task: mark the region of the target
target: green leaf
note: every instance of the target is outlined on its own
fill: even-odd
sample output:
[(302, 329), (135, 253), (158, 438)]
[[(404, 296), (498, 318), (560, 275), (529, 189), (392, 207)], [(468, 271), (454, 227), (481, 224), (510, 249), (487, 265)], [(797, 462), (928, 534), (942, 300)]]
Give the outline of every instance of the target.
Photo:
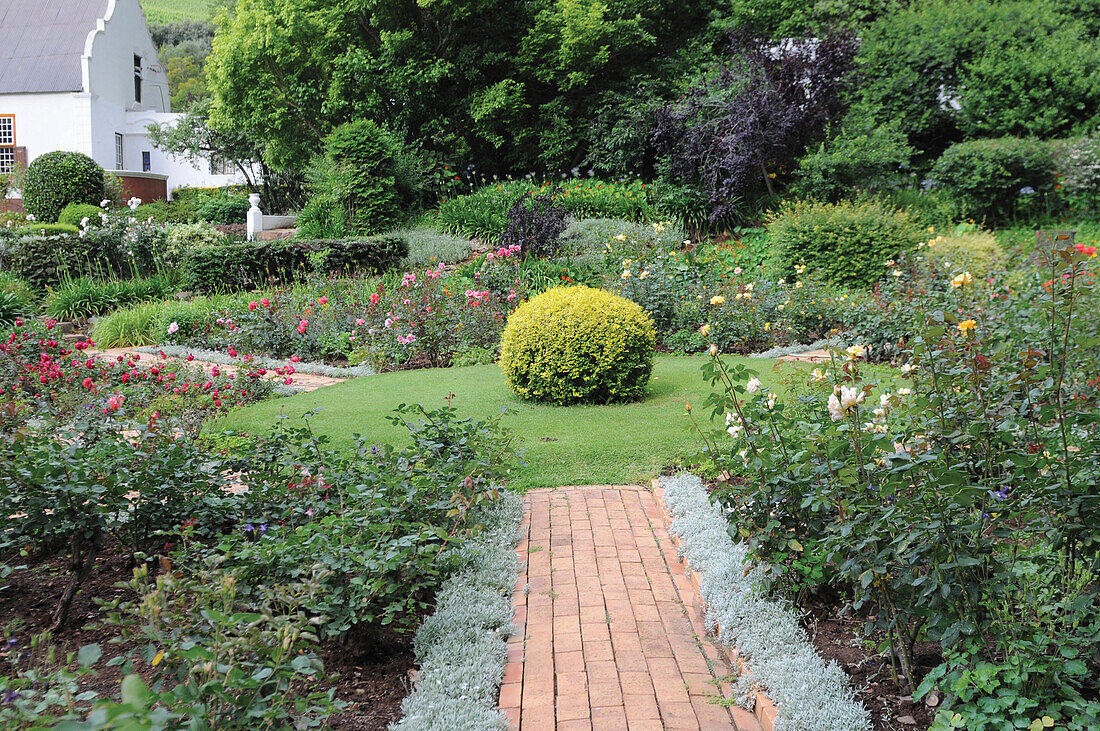
[(96, 663), (102, 656), (102, 650), (98, 644), (91, 644), (81, 647), (78, 653), (77, 660), (80, 667), (86, 668)]
[(121, 686), (121, 698), (123, 703), (134, 706), (141, 709), (146, 709), (151, 695), (138, 674), (129, 674), (123, 680)]

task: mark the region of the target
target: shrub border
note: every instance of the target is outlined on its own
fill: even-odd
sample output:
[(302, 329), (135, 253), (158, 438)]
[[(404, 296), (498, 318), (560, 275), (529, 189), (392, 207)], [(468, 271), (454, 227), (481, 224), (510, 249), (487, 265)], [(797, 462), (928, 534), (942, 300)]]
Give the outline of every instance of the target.
[(415, 635), (414, 648), (420, 671), (415, 689), (402, 703), (403, 719), (390, 727), (391, 731), (480, 731), (509, 728), (508, 718), (499, 709), (499, 692), (507, 657), (507, 639), (513, 632), (514, 609), (512, 596), (520, 565), (515, 549), (519, 537), (518, 530), (524, 511), (523, 499), (511, 491), (502, 491), (501, 499), (482, 509), (478, 517), (484, 529), (458, 548), (458, 569), (442, 586), (436, 597), (436, 610), (421, 626)]
[(749, 559), (747, 545), (734, 542), (729, 533), (729, 523), (719, 507), (711, 502), (702, 479), (688, 473), (656, 481), (663, 492), (662, 499), (674, 520), (669, 532), (679, 539), (678, 551), (700, 575), (699, 590), (707, 609), (707, 622), (718, 628), (719, 642), (741, 654), (751, 666), (751, 672), (742, 672), (733, 687), (737, 703), (752, 711), (758, 692), (766, 689), (778, 710), (773, 727), (777, 731), (854, 731), (871, 729), (869, 713), (853, 695), (846, 673), (833, 661), (825, 662), (817, 653), (799, 624), (794, 609), (782, 600), (765, 596), (768, 588), (765, 571)]

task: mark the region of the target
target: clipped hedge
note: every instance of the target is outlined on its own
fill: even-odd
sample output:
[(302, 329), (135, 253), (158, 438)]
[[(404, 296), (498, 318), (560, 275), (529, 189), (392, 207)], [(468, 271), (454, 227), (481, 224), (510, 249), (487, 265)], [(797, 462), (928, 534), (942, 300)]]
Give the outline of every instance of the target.
[(24, 205), (28, 213), (32, 214), (40, 221), (55, 222), (65, 206), (71, 203), (98, 204), (105, 195), (104, 170), (93, 159), (81, 153), (58, 151), (45, 154), (35, 159), (28, 168), (22, 182), (22, 192)]
[(1047, 143), (1033, 138), (1002, 137), (1004, 138), (974, 140), (955, 144), (948, 148), (933, 166), (932, 175), (938, 186), (957, 202), (963, 217), (993, 221), (1003, 220), (1011, 215), (1023, 192), (1030, 189), (1033, 195), (1052, 192), (1055, 181), (1054, 149)]
[(907, 213), (887, 204), (872, 200), (863, 202), (830, 204), (800, 201), (786, 206), (771, 216), (767, 226), (768, 240), (772, 247), (769, 270), (780, 276), (792, 277), (796, 274), (795, 267), (803, 263), (813, 275), (832, 284), (851, 287), (870, 286), (882, 275), (885, 261), (916, 249), (924, 235)]
[[(101, 240), (91, 237), (77, 237), (75, 227), (54, 224), (41, 233), (43, 226), (39, 226), (33, 231), (18, 232), (6, 243), (0, 263), (35, 290), (43, 290), (56, 285), (67, 278), (83, 276), (95, 276), (105, 278), (118, 277), (130, 271), (124, 266), (124, 256), (113, 241)], [(50, 231), (63, 226), (62, 230), (52, 233)]]
[(523, 398), (563, 405), (582, 403), (602, 404), (634, 400), (644, 396), (652, 370), (656, 338), (654, 322), (639, 305), (615, 294), (594, 288), (579, 286), (553, 288), (523, 304), (510, 316), (502, 337), (500, 363), (514, 392)]
[(255, 288), (264, 285), (291, 282), (305, 274), (317, 271), (326, 274), (351, 273), (380, 274), (398, 265), (408, 253), (408, 241), (400, 236), (385, 235), (371, 238), (344, 240), (289, 240), (258, 242), (236, 242), (213, 246), (197, 247), (187, 252), (182, 267), (182, 281), (185, 288), (203, 291), (237, 291)]

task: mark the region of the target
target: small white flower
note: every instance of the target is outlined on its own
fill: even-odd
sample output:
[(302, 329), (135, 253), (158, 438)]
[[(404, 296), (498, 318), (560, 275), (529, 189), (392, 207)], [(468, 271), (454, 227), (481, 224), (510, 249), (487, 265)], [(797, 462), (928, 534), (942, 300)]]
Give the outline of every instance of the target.
[(786, 282), (785, 278), (780, 278), (777, 282), (778, 285), (784, 285), (787, 283)]
[(811, 383), (821, 383), (827, 381), (827, 376), (821, 369), (815, 368), (812, 373)]
[(762, 386), (761, 382), (758, 378), (754, 377), (747, 382), (746, 389), (750, 394), (754, 394), (758, 392)]
[(904, 397), (911, 395), (912, 391), (908, 388), (898, 388), (898, 395)]
[(741, 275), (743, 271), (741, 267), (735, 267), (733, 271), (734, 275)]
[(832, 421), (840, 421), (844, 415), (844, 411), (836, 394), (830, 394), (828, 401), (828, 410)]
[(27, 214), (26, 219), (28, 221), (32, 222), (36, 221), (36, 217), (32, 214)]
[(142, 199), (137, 197), (133, 197), (127, 201), (128, 207), (133, 211), (142, 204)]
[(892, 395), (888, 392), (880, 395), (880, 405), (884, 408), (889, 406)]
[(919, 367), (909, 363), (905, 363), (901, 368), (901, 370), (904, 375), (908, 375), (915, 371), (919, 369)]

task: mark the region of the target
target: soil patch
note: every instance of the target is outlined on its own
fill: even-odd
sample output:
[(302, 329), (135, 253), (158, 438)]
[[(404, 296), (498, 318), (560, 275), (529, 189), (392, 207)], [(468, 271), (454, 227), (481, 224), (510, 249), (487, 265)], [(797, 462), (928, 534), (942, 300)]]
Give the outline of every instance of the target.
[[(888, 655), (876, 651), (875, 636), (868, 638), (863, 635), (863, 618), (841, 615), (841, 607), (832, 597), (827, 600), (811, 601), (805, 612), (803, 619), (816, 651), (827, 660), (835, 660), (848, 674), (856, 696), (871, 713), (874, 731), (922, 731), (930, 727), (934, 713), (923, 701), (916, 702), (893, 681)], [(939, 664), (938, 646), (933, 643), (922, 643), (915, 648), (915, 657), (921, 676)]]

